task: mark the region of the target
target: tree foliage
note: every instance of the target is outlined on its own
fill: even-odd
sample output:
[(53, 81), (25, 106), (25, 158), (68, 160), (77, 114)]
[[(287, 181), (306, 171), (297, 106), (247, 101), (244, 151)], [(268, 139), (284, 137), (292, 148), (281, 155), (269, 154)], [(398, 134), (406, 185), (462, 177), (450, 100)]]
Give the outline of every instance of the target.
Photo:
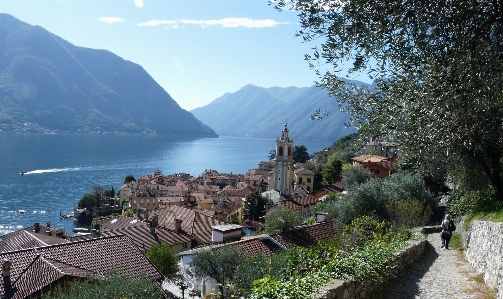
[[(362, 216), (369, 216), (378, 219), (390, 220), (402, 226), (409, 226), (408, 222), (401, 221), (402, 217), (409, 217), (418, 218), (418, 223), (431, 216), (431, 211), (436, 209), (437, 203), (433, 196), (428, 190), (424, 184), (420, 176), (404, 172), (396, 172), (386, 179), (376, 178), (371, 178), (360, 184), (355, 184), (344, 196), (327, 201), (315, 209), (321, 211), (328, 213), (328, 219), (333, 219), (342, 224), (348, 224), (356, 218)], [(417, 204), (413, 203), (409, 203), (409, 201), (417, 201)], [(403, 216), (397, 213), (403, 213), (408, 215)]]
[(348, 168), (342, 172), (342, 180), (345, 185), (347, 190), (349, 190), (357, 186), (358, 185), (363, 183), (373, 177), (371, 172), (367, 169), (359, 165), (355, 165), (357, 166), (352, 166)]
[(112, 272), (106, 280), (88, 278), (71, 282), (68, 287), (53, 290), (41, 295), (41, 299), (90, 299), (101, 298), (106, 299), (129, 298), (164, 298), (160, 285), (156, 282), (148, 278), (141, 276), (134, 278), (120, 276)]
[(263, 217), (266, 213), (266, 204), (268, 204), (268, 199), (263, 197), (259, 192), (255, 192), (246, 196), (245, 200), (244, 213), (244, 218), (248, 220), (252, 220), (257, 221), (261, 217)]
[(194, 270), (195, 275), (199, 278), (210, 277), (214, 279), (219, 283), (220, 293), (224, 296), (229, 289), (222, 287), (233, 282), (233, 280), (244, 257), (244, 253), (241, 248), (235, 245), (228, 245), (219, 247), (200, 250), (194, 254), (191, 264)]
[(290, 230), (303, 223), (304, 219), (300, 214), (299, 211), (291, 211), (283, 206), (277, 206), (276, 208), (268, 212), (265, 216), (265, 229), (266, 233), (270, 234), (274, 234), (278, 230), (282, 231), (286, 231)]
[(239, 270), (235, 278), (235, 283), (238, 288), (248, 290), (252, 289), (254, 280), (261, 279), (269, 275), (277, 279), (281, 279), (288, 274), (288, 256), (283, 252), (276, 252), (272, 257), (267, 257), (261, 254), (251, 256), (243, 260), (239, 268)]
[(343, 162), (335, 156), (333, 156), (328, 159), (327, 163), (323, 169), (323, 181), (328, 184), (332, 183), (340, 176), (342, 169)]
[(87, 193), (79, 200), (78, 205), (79, 208), (85, 208), (89, 210), (92, 210), (96, 207), (97, 203), (97, 198), (96, 194), (91, 193)]
[(268, 159), (270, 160), (274, 160), (276, 157), (276, 150), (274, 150), (276, 149), (272, 150), (269, 152)]
[[(306, 55), (306, 59), (317, 72), (320, 78), (318, 83), (339, 100), (342, 108), (351, 113), (350, 123), (358, 127), (361, 138), (373, 136), (388, 136), (400, 144), (400, 156), (402, 167), (413, 169), (434, 180), (442, 180), (453, 167), (463, 167), (490, 182), (498, 199), (503, 200), (502, 162), (503, 154), (503, 93), (503, 60), (501, 56), (503, 49), (503, 6), (498, 1), (437, 1), (429, 2), (413, 0), (341, 1), (272, 0), (272, 4), (279, 10), (292, 9), (298, 13), (302, 29), (297, 33), (306, 41), (317, 41), (312, 54)], [(366, 76), (375, 83), (369, 87), (345, 81), (342, 76)], [(352, 67), (344, 69), (349, 61)]]
[(169, 244), (165, 242), (153, 245), (146, 253), (147, 258), (153, 263), (166, 278), (170, 279), (174, 279), (176, 274), (179, 269), (179, 265), (178, 260), (173, 250)]
[(124, 184), (126, 184), (134, 181), (135, 183), (136, 181), (136, 180), (134, 176), (132, 175), (127, 175), (124, 180)]
[(299, 145), (301, 146), (294, 146), (293, 151), (293, 162), (296, 163), (304, 163), (309, 160), (309, 155), (307, 149), (304, 145)]

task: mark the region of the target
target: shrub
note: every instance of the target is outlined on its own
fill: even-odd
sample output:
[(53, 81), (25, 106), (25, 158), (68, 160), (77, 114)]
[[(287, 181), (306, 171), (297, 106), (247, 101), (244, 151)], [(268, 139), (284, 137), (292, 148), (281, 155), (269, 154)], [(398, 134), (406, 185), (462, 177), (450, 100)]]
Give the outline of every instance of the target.
[(388, 222), (375, 220), (368, 216), (360, 216), (362, 217), (355, 218), (350, 225), (346, 226), (343, 231), (342, 238), (342, 245), (345, 249), (349, 251), (353, 251), (364, 247), (367, 243), (379, 240), (383, 240), (390, 232), (391, 226)]
[(364, 183), (369, 180), (372, 176), (371, 172), (367, 169), (361, 166), (357, 165), (357, 166), (346, 167), (342, 172), (342, 180), (346, 187), (346, 189), (350, 190), (357, 186), (358, 185)]
[(101, 298), (106, 299), (129, 298), (164, 298), (160, 284), (142, 275), (133, 278), (120, 276), (116, 273), (111, 272), (106, 279), (93, 279), (91, 278), (78, 280), (65, 285), (65, 288), (58, 288), (51, 290), (47, 293), (40, 296), (43, 299), (92, 299)]
[(430, 206), (423, 201), (415, 199), (408, 200), (401, 200), (394, 202), (389, 202), (386, 206), (390, 220), (396, 227), (400, 228), (402, 227), (407, 228), (411, 228), (420, 226), (424, 226), (429, 220), (433, 214)]
[(292, 229), (299, 225), (300, 225), (304, 222), (304, 218), (300, 215), (299, 211), (291, 211), (287, 209), (283, 206), (279, 206), (272, 210), (265, 215), (265, 229), (266, 233), (271, 234), (275, 233), (277, 229), (278, 230), (283, 231), (287, 231)]

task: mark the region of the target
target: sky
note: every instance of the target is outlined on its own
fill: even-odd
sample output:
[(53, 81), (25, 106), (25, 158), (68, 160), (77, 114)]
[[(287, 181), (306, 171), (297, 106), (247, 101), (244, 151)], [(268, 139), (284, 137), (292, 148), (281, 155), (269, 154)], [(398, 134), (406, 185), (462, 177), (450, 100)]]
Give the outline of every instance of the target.
[(163, 87), (182, 108), (188, 110), (204, 106), (226, 93), (233, 93), (249, 83), (261, 87), (311, 87), (317, 78), (304, 59), (304, 55), (312, 53), (313, 44), (303, 43), (301, 37), (295, 37), (296, 32), (300, 29), (298, 16), (292, 11), (278, 11), (265, 0), (47, 0), (0, 0), (0, 13), (7, 13), (24, 22), (40, 26), (77, 46), (96, 49), (105, 49), (125, 59), (141, 65), (159, 85)]

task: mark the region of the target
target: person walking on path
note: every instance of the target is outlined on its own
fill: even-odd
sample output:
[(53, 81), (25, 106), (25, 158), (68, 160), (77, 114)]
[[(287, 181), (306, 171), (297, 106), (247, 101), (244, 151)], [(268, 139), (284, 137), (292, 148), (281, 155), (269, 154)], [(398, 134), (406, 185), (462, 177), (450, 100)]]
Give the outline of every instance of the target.
[(441, 248), (441, 241), (438, 237), (438, 233), (427, 234), (428, 245), (422, 258), (409, 268), (403, 271), (397, 279), (393, 283), (387, 284), (382, 292), (380, 299), (465, 299), (488, 298), (490, 297), (481, 297), (482, 284), (476, 282), (473, 278), (477, 274), (464, 257), (461, 251), (449, 251)]
[(449, 243), (452, 236), (452, 231), (454, 231), (454, 224), (449, 214), (447, 214), (441, 224), (442, 231), (441, 233), (442, 245), (442, 249), (445, 245), (445, 249), (449, 249)]

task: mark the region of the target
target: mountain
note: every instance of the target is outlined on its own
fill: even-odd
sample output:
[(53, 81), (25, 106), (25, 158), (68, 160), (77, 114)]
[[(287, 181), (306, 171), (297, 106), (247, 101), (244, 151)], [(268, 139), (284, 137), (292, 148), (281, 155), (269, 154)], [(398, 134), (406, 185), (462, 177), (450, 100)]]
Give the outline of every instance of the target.
[(180, 136), (216, 137), (215, 132), (177, 104), (165, 90), (139, 65), (124, 59), (108, 51), (85, 48), (76, 46), (38, 26), (29, 25), (7, 14), (0, 14), (0, 130), (21, 130), (63, 132), (108, 132), (157, 133)]
[[(315, 86), (302, 88), (294, 87), (281, 88), (277, 87), (263, 88), (252, 85), (247, 85), (233, 93), (227, 93), (207, 105), (191, 111), (196, 117), (211, 127), (220, 135), (232, 136), (277, 137), (286, 122), (291, 136), (295, 139), (311, 139), (334, 140), (356, 131), (356, 128), (347, 128), (343, 125), (349, 120), (349, 114), (339, 111), (335, 98), (329, 96), (327, 91)], [(329, 116), (323, 116), (322, 120), (314, 121), (310, 119), (317, 109), (329, 109)], [(359, 85), (364, 85), (362, 82), (354, 81)]]

